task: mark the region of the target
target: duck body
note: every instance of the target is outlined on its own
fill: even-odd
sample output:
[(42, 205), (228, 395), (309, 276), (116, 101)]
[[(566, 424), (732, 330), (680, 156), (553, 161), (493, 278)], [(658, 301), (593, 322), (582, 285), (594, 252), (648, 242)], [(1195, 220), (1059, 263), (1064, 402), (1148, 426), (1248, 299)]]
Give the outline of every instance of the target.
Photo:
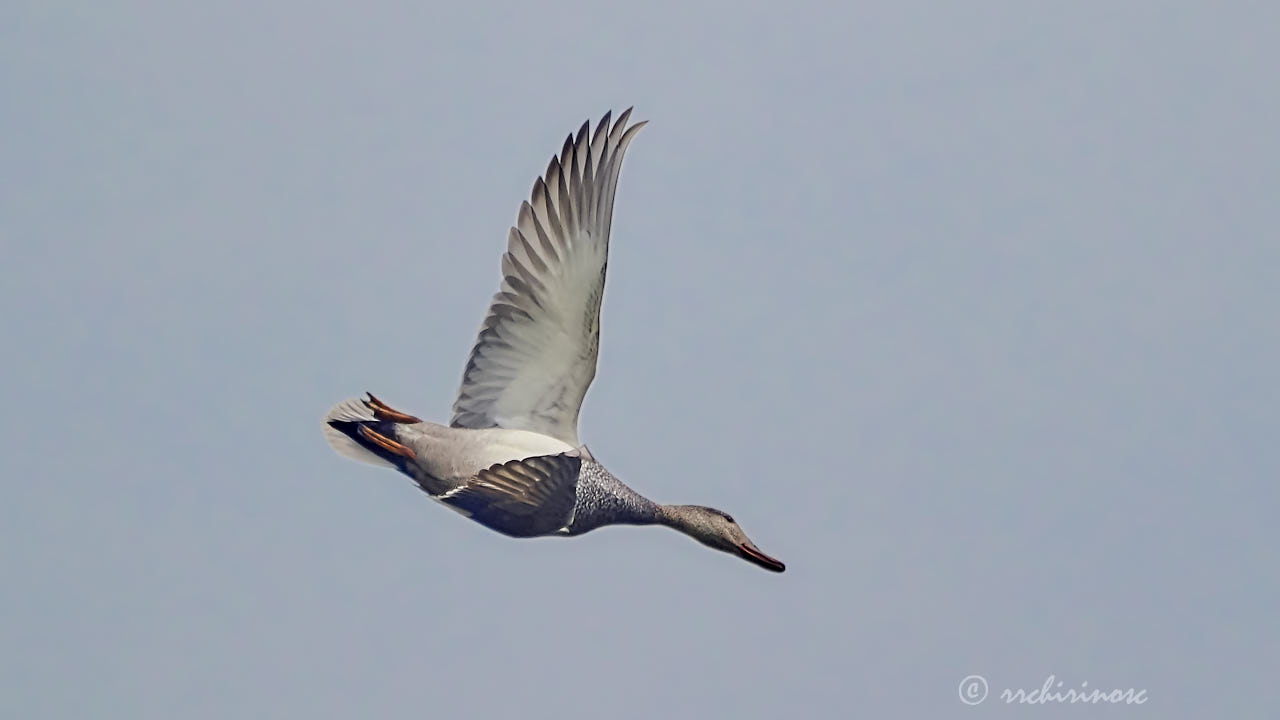
[[(593, 458), (585, 446), (575, 448), (558, 439), (535, 432), (497, 428), (457, 428), (429, 422), (397, 422), (378, 418), (376, 397), (349, 401), (332, 410), (329, 428), (360, 447), (372, 457), (410, 477), (427, 495), (497, 532), (516, 537), (573, 536), (609, 524), (653, 524), (659, 522), (659, 506), (626, 485)], [(476, 478), (485, 478), (492, 487), (488, 493), (476, 489)]]

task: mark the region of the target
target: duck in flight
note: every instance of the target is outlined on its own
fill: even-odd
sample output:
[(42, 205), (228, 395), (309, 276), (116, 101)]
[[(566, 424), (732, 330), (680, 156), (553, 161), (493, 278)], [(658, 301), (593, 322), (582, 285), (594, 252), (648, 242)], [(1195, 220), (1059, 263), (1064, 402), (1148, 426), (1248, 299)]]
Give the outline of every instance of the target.
[(502, 283), (493, 299), (467, 363), (449, 426), (427, 422), (392, 408), (372, 395), (339, 403), (324, 417), (324, 434), (331, 447), (342, 456), (403, 472), (431, 497), (483, 525), (510, 536), (579, 535), (604, 525), (663, 525), (771, 571), (784, 572), (785, 564), (761, 551), (728, 513), (700, 505), (662, 505), (643, 497), (606, 470), (579, 441), (577, 428), (580, 405), (596, 372), (600, 312), (615, 194), (624, 152), (645, 121), (628, 125), (630, 108), (612, 122), (607, 112), (591, 133), (588, 122), (566, 140), (521, 206), (502, 259)]

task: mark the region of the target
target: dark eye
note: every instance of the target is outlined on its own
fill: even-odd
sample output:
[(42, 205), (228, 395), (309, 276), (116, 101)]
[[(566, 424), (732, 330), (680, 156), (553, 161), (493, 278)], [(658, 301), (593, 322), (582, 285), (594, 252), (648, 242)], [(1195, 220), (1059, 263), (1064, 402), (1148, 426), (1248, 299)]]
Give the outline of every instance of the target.
[(723, 516), (725, 520), (726, 520), (731, 523), (735, 523), (736, 525), (734, 518), (728, 514), (724, 514)]

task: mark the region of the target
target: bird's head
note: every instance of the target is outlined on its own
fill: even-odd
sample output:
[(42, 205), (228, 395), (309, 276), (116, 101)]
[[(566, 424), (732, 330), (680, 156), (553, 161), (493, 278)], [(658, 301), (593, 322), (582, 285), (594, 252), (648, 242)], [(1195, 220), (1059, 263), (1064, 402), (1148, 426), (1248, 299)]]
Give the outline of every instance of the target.
[(730, 515), (714, 508), (695, 505), (671, 505), (660, 507), (661, 522), (690, 536), (709, 547), (735, 555), (773, 572), (782, 572), (786, 569), (784, 563), (763, 553), (750, 539)]

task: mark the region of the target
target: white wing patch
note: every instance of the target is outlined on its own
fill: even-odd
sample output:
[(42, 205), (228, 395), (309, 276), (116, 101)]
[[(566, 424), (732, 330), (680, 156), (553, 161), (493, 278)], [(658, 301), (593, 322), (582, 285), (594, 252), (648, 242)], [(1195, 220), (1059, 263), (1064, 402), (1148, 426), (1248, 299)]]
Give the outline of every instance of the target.
[(644, 122), (628, 126), (629, 108), (610, 127), (610, 114), (605, 115), (590, 136), (588, 122), (566, 140), (560, 155), (552, 158), (544, 176), (535, 181), (529, 202), (522, 203), (516, 226), (510, 229), (507, 250), (502, 259), (503, 281), (492, 302), (464, 372), (451, 423), (453, 427), (522, 429), (542, 433), (578, 447), (577, 422), (582, 401), (595, 374), (599, 339), (599, 316), (605, 278), (610, 228), (618, 177), (625, 150)]

